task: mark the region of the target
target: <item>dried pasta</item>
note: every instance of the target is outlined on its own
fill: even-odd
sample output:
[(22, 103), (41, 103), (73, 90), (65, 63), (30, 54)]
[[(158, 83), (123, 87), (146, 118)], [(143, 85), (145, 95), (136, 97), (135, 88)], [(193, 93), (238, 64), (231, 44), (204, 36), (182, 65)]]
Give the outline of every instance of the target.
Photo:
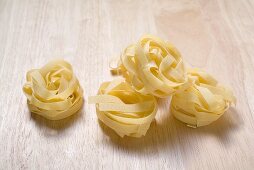
[(212, 76), (208, 74), (204, 71), (200, 69), (195, 68), (188, 70), (188, 76), (192, 84), (189, 88), (181, 92), (177, 93), (172, 97), (171, 104), (171, 111), (176, 118), (192, 127), (196, 127), (208, 125), (218, 119), (229, 107), (233, 102), (234, 104), (236, 100), (231, 90), (219, 84)]
[(162, 98), (167, 97), (175, 93), (176, 91), (183, 90), (189, 85), (187, 76), (182, 58), (178, 50), (171, 44), (160, 39), (160, 38), (149, 35), (145, 35), (135, 44), (128, 46), (122, 54), (120, 58), (118, 66), (116, 68), (112, 68), (114, 72), (121, 73), (125, 78), (128, 83), (138, 92), (145, 94), (150, 94)]
[(57, 120), (65, 118), (77, 112), (81, 107), (83, 103), (83, 92), (80, 86), (78, 81), (73, 72), (72, 67), (69, 63), (61, 59), (50, 62), (43, 67), (39, 69), (34, 69), (27, 72), (26, 80), (28, 80), (23, 87), (23, 90), (27, 98), (29, 108), (31, 112), (38, 114), (48, 119), (53, 120)]
[(127, 83), (122, 78), (118, 78), (110, 82), (104, 82), (100, 87), (97, 96), (89, 96), (89, 103), (96, 103), (97, 115), (100, 120), (109, 127), (113, 129), (119, 136), (124, 137), (122, 136), (140, 137), (146, 134), (149, 127), (155, 116), (157, 109), (157, 103), (155, 98), (151, 95), (143, 95), (137, 92)]

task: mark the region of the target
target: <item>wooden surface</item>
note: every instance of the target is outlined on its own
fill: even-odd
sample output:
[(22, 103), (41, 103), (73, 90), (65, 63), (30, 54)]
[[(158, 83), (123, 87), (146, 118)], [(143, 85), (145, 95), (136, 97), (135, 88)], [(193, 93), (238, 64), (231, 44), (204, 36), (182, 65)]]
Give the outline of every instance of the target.
[[(156, 1), (131, 1), (103, 0), (99, 1), (65, 0), (0, 0), (0, 88), (1, 92), (0, 105), (0, 169), (149, 169), (254, 169), (254, 124), (253, 120), (254, 100), (254, 0), (217, 0), (197, 1), (181, 0), (176, 2), (172, 0)], [(169, 112), (168, 100), (161, 100), (159, 111), (146, 136), (140, 139), (130, 138), (120, 138), (114, 132), (98, 122), (95, 111), (95, 105), (87, 105), (87, 97), (96, 93), (101, 82), (113, 79), (110, 73), (108, 65), (111, 58), (118, 56), (127, 45), (138, 40), (144, 33), (150, 33), (169, 40), (177, 46), (189, 66), (202, 68), (213, 74), (221, 81), (232, 87), (238, 100), (236, 108), (231, 108), (221, 119), (208, 126), (195, 129), (191, 129), (174, 119)], [(62, 57), (71, 63), (80, 82), (85, 91), (85, 105), (80, 113), (65, 120), (53, 122), (29, 113), (26, 103), (26, 98), (22, 92), (26, 71), (32, 68), (39, 68), (51, 59), (58, 57)]]

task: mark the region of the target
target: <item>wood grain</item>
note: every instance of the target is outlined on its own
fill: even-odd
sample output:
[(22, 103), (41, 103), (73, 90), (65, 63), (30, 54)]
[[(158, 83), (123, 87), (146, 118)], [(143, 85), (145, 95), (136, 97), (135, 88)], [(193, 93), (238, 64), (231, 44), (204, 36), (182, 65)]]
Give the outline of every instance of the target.
[[(100, 1), (65, 0), (0, 0), (0, 87), (1, 91), (0, 106), (0, 169), (149, 169), (253, 169), (254, 165), (254, 75), (254, 0), (209, 0), (205, 1), (199, 0), (194, 1), (184, 0), (175, 1), (171, 0), (154, 1), (150, 0), (123, 1), (111, 0)], [(200, 67), (217, 76), (218, 79), (232, 87), (238, 100), (236, 107), (231, 109), (220, 119), (209, 126), (193, 129), (187, 127), (173, 118), (169, 111), (169, 99), (160, 100), (160, 109), (146, 136), (139, 139), (126, 137), (122, 139), (111, 130), (98, 122), (94, 105), (87, 105), (87, 96), (95, 94), (101, 82), (113, 79), (110, 74), (108, 64), (111, 58), (118, 56), (127, 45), (135, 41), (145, 33), (150, 33), (169, 40), (177, 46), (189, 66)], [(67, 119), (60, 121), (48, 121), (36, 115), (29, 113), (26, 103), (26, 99), (22, 92), (26, 71), (32, 68), (39, 68), (51, 59), (57, 57), (62, 57), (71, 63), (78, 78), (85, 91), (85, 103), (83, 109), (77, 114)]]

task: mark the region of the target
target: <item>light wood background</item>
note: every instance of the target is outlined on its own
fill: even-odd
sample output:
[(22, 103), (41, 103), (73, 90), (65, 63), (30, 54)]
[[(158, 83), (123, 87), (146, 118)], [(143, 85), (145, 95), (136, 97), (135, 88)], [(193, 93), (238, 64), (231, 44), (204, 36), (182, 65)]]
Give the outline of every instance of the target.
[[(0, 169), (147, 169), (244, 169), (254, 169), (254, 120), (253, 116), (254, 106), (254, 0), (192, 0), (164, 0), (160, 1), (128, 0), (121, 1), (113, 0), (84, 1), (80, 0), (0, 0), (0, 146)], [(87, 105), (87, 96), (95, 95), (100, 84), (104, 81), (112, 80), (108, 65), (111, 58), (118, 56), (127, 45), (138, 40), (144, 33), (150, 33), (171, 41), (181, 52), (189, 66), (204, 68), (222, 82), (232, 87), (238, 100), (236, 108), (231, 108), (221, 119), (208, 126), (192, 130), (172, 117), (170, 113), (168, 100), (161, 100), (159, 111), (146, 136), (139, 139), (126, 137), (122, 139), (111, 130), (98, 122), (95, 111), (95, 105)], [(51, 59), (62, 57), (71, 63), (80, 82), (85, 91), (85, 103), (83, 109), (76, 115), (64, 120), (51, 122), (29, 112), (26, 103), (26, 99), (22, 92), (26, 71), (32, 68), (38, 68), (45, 64)]]

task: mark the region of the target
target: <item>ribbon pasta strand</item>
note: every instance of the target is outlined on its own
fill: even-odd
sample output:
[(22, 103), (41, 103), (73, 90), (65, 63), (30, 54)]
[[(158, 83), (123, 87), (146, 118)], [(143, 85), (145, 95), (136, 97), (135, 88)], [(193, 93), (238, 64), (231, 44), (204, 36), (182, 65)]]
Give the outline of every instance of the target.
[(195, 68), (188, 70), (188, 77), (192, 82), (192, 86), (185, 90), (174, 95), (173, 96), (171, 102), (171, 113), (179, 120), (187, 124), (192, 127), (196, 127), (203, 126), (207, 125), (218, 119), (228, 109), (231, 104), (237, 102), (231, 91), (227, 88), (219, 84), (212, 76), (208, 74), (205, 71)]
[(83, 103), (83, 92), (80, 86), (78, 81), (73, 72), (72, 67), (69, 63), (63, 60), (59, 59), (50, 62), (43, 67), (39, 69), (35, 69), (28, 71), (26, 77), (27, 81), (23, 87), (23, 91), (27, 98), (29, 108), (31, 112), (38, 114), (48, 119), (53, 120), (57, 120), (65, 118), (77, 112), (81, 107)]
[(136, 91), (145, 94), (149, 94), (153, 95), (157, 97), (163, 98), (173, 94), (180, 89), (184, 89), (188, 87), (188, 80), (183, 61), (181, 56), (177, 49), (171, 44), (160, 39), (160, 38), (149, 35), (145, 35), (135, 44), (128, 46), (123, 53), (120, 58), (119, 63), (117, 68), (112, 68), (112, 72), (120, 72)]
[(119, 136), (124, 137), (124, 136), (139, 137), (145, 135), (149, 127), (155, 116), (157, 109), (157, 103), (155, 98), (151, 95), (143, 95), (139, 93), (132, 89), (130, 85), (121, 78), (117, 78), (111, 82), (104, 82), (100, 87), (97, 96), (89, 96), (89, 103), (96, 103), (97, 115), (100, 120), (106, 125), (115, 131)]

